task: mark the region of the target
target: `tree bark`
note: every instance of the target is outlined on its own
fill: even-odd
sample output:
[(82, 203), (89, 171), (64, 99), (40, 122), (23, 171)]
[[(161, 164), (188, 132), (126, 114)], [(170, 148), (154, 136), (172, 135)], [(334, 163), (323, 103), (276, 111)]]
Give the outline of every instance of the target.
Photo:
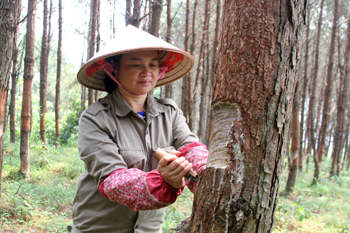
[(29, 139), (31, 115), (31, 105), (32, 85), (34, 73), (33, 71), (34, 67), (35, 30), (35, 21), (37, 0), (28, 0), (28, 8), (26, 40), (26, 44), (24, 69), (24, 73), (23, 80), (24, 78), (23, 87), (22, 101), (21, 122), (21, 135), (20, 152), (21, 164), (20, 169), (20, 173), (28, 175), (30, 171), (30, 162)]
[(312, 89), (310, 101), (309, 106), (309, 110), (310, 132), (310, 136), (313, 152), (313, 156), (315, 165), (313, 181), (312, 184), (316, 184), (319, 178), (320, 168), (320, 162), (316, 154), (316, 150), (315, 146), (316, 142), (315, 136), (316, 128), (317, 126), (312, 122), (315, 118), (315, 114), (316, 88), (316, 83), (318, 74), (319, 58), (319, 49), (321, 30), (322, 20), (323, 10), (324, 0), (321, 0), (320, 11), (320, 13), (317, 27), (316, 44), (315, 52), (314, 69), (312, 79), (312, 83), (311, 85)]
[(214, 116), (213, 131), (210, 144), (210, 155), (206, 169), (202, 173), (195, 193), (193, 209), (189, 226), (186, 232), (272, 232), (273, 215), (276, 208), (279, 180), (283, 166), (283, 161), (288, 145), (287, 141), (296, 82), (296, 72), (300, 58), (299, 38), (301, 27), (304, 23), (306, 1), (279, 1), (271, 0), (260, 2), (226, 0), (223, 9), (223, 14), (220, 32), (221, 36), (216, 64), (212, 105)]
[(59, 26), (58, 30), (59, 30), (58, 38), (57, 59), (57, 70), (56, 85), (55, 106), (55, 139), (56, 147), (60, 147), (60, 125), (59, 121), (60, 115), (60, 90), (61, 76), (62, 56), (62, 33), (63, 25), (62, 18), (62, 0), (59, 0), (59, 16), (58, 20)]
[(17, 28), (21, 11), (21, 0), (2, 0), (0, 3), (0, 196), (1, 198), (2, 182), (3, 154), (4, 152), (4, 138), (5, 112), (7, 95), (8, 91), (8, 87), (11, 70), (11, 63), (13, 55), (14, 50), (16, 46)]
[(318, 159), (321, 163), (324, 152), (325, 146), (325, 142), (327, 135), (327, 131), (330, 115), (330, 109), (331, 93), (334, 80), (332, 80), (333, 74), (333, 58), (335, 47), (335, 43), (337, 24), (339, 16), (339, 4), (338, 0), (334, 0), (334, 14), (332, 30), (331, 39), (328, 61), (328, 66), (327, 70), (326, 83), (324, 97), (324, 101), (322, 119), (321, 127), (320, 132), (320, 141), (317, 153), (317, 155)]
[(43, 30), (41, 47), (40, 68), (40, 132), (41, 140), (47, 145), (46, 132), (45, 118), (47, 107), (46, 108), (47, 97), (47, 84), (48, 62), (48, 50), (49, 52), (48, 43), (48, 8), (48, 0), (44, 0), (43, 3)]

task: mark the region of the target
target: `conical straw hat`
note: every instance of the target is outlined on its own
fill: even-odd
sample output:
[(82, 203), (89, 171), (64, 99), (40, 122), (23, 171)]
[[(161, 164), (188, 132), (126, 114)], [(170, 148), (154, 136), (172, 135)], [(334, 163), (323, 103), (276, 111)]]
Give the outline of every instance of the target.
[(119, 33), (117, 37), (112, 40), (94, 56), (81, 67), (77, 76), (79, 83), (86, 87), (97, 90), (105, 91), (104, 80), (107, 74), (103, 70), (98, 68), (103, 64), (105, 58), (111, 57), (117, 55), (131, 52), (149, 50), (155, 50), (159, 51), (159, 65), (162, 66), (164, 65), (170, 67), (164, 77), (164, 78), (158, 80), (155, 87), (157, 87), (171, 83), (187, 74), (193, 67), (194, 63), (193, 57), (188, 53), (156, 37), (133, 26), (129, 25)]

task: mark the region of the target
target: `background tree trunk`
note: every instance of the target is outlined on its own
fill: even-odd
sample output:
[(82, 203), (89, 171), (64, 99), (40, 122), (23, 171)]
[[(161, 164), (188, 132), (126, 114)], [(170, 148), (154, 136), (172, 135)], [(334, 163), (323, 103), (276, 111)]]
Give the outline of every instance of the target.
[[(182, 86), (182, 107), (183, 113), (186, 119), (188, 119), (188, 102), (189, 98), (188, 93), (188, 88), (190, 75), (188, 74), (183, 77)], [(185, 51), (189, 51), (189, 28), (190, 8), (190, 0), (186, 0), (186, 9), (185, 28), (184, 48)]]
[(324, 101), (322, 118), (322, 122), (320, 132), (320, 141), (317, 153), (317, 155), (318, 159), (321, 163), (324, 152), (325, 146), (325, 142), (327, 135), (327, 130), (329, 122), (330, 114), (330, 110), (331, 94), (333, 83), (336, 80), (332, 80), (333, 74), (333, 58), (335, 47), (335, 42), (337, 25), (339, 14), (339, 4), (338, 0), (334, 0), (334, 14), (332, 30), (331, 41), (329, 53), (327, 73), (325, 90), (324, 97)]
[[(91, 27), (90, 30), (90, 34), (88, 48), (88, 55), (87, 60), (94, 56), (95, 52), (96, 40), (97, 20), (97, 17), (99, 0), (91, 0), (91, 15), (90, 22)], [(94, 101), (94, 92), (92, 89), (88, 88), (88, 105), (90, 106)]]
[(309, 43), (310, 22), (310, 6), (308, 2), (307, 9), (307, 20), (306, 29), (305, 50), (305, 55), (304, 60), (305, 58), (304, 71), (303, 80), (300, 81), (303, 82), (303, 85), (301, 97), (301, 110), (300, 131), (300, 140), (301, 140), (299, 152), (298, 167), (299, 165), (299, 172), (303, 172), (303, 143), (304, 121), (304, 114), (306, 98), (307, 84), (308, 84), (307, 79), (308, 81), (308, 63)]
[[(11, 99), (9, 108), (10, 120), (10, 141), (11, 143), (15, 143), (16, 136), (15, 125), (15, 110), (16, 98), (16, 94), (18, 71), (18, 55), (19, 51), (17, 47), (17, 36), (15, 36), (14, 39), (14, 43), (13, 47), (14, 47), (13, 55), (12, 76), (11, 95)], [(15, 33), (15, 35), (17, 35), (18, 29), (18, 25), (17, 25)]]
[[(167, 28), (166, 41), (169, 43), (171, 43), (171, 31), (172, 25), (171, 8), (171, 0), (167, 0)], [(172, 83), (165, 85), (165, 97), (168, 98), (172, 98)]]
[(31, 108), (32, 84), (34, 73), (33, 74), (34, 64), (35, 32), (35, 21), (37, 0), (28, 0), (28, 8), (26, 40), (26, 44), (24, 69), (24, 73), (23, 80), (24, 78), (23, 87), (22, 101), (21, 122), (21, 133), (20, 154), (21, 162), (20, 173), (28, 175), (30, 171), (30, 159), (29, 142), (29, 138), (31, 115)]
[(312, 88), (310, 101), (309, 106), (310, 136), (311, 144), (313, 151), (313, 155), (315, 166), (314, 173), (313, 184), (316, 184), (319, 178), (320, 168), (320, 162), (316, 154), (316, 141), (315, 134), (317, 125), (314, 124), (315, 115), (316, 109), (315, 111), (316, 93), (316, 86), (318, 73), (319, 61), (318, 63), (319, 57), (319, 51), (320, 39), (321, 31), (322, 19), (324, 0), (321, 0), (320, 11), (318, 23), (317, 27), (316, 44), (315, 53), (314, 68), (311, 87)]
[[(340, 169), (340, 159), (343, 147), (342, 143), (343, 139), (345, 123), (345, 117), (346, 101), (348, 98), (348, 91), (349, 79), (348, 75), (350, 48), (350, 20), (348, 20), (347, 31), (347, 40), (345, 49), (344, 54), (344, 63), (343, 68), (340, 73), (341, 77), (340, 80), (342, 80), (340, 86), (341, 92), (340, 90), (337, 108), (337, 119), (335, 131), (333, 153), (332, 152), (333, 159), (331, 168), (330, 173), (330, 177), (335, 176), (335, 166), (337, 166), (337, 176), (339, 176)], [(350, 9), (349, 11), (349, 17), (350, 15)], [(348, 140), (347, 136), (345, 140)], [(337, 55), (340, 56), (340, 54)]]
[(155, 36), (155, 37), (159, 37), (160, 19), (162, 11), (163, 0), (154, 0), (152, 3), (152, 19), (150, 27), (149, 33)]
[(49, 12), (48, 7), (48, 0), (44, 0), (43, 3), (43, 30), (41, 46), (40, 69), (40, 133), (41, 139), (46, 145), (47, 143), (46, 134), (45, 117), (46, 113), (47, 91), (47, 84), (48, 62), (48, 50), (49, 52), (48, 43), (48, 16)]
[(4, 134), (5, 114), (6, 96), (7, 98), (8, 87), (11, 69), (11, 63), (14, 49), (16, 46), (15, 41), (16, 43), (15, 37), (17, 37), (17, 24), (19, 20), (21, 9), (21, 0), (2, 0), (0, 3), (0, 198), (1, 196), (2, 185), (1, 187), (2, 179), (3, 156), (4, 150)]
[[(204, 65), (205, 55), (209, 57), (208, 50), (206, 52), (208, 33), (210, 14), (210, 5), (211, 1), (210, 0), (206, 0), (205, 3), (205, 7), (202, 38), (201, 42), (199, 55), (198, 59), (198, 63), (196, 76), (194, 88), (193, 93), (194, 93), (193, 98), (191, 101), (193, 101), (193, 106), (195, 106), (196, 100), (198, 95), (199, 85), (200, 79), (204, 79), (201, 83), (201, 90), (202, 88), (200, 95), (201, 95), (199, 123), (199, 128), (197, 134), (200, 140), (203, 136), (204, 132), (203, 126), (205, 125), (206, 126), (205, 118), (203, 117), (205, 104), (204, 98), (208, 83), (208, 73), (204, 74), (204, 70), (201, 78), (200, 78)], [(196, 110), (193, 115), (195, 119), (196, 117)]]
[(57, 72), (56, 85), (55, 106), (55, 135), (56, 147), (60, 147), (60, 125), (59, 121), (60, 115), (60, 90), (61, 76), (62, 56), (62, 28), (63, 24), (62, 19), (62, 0), (59, 0), (59, 6), (58, 8), (59, 12), (59, 16), (58, 21), (59, 25), (58, 32), (59, 30), (58, 38), (57, 59)]
[(295, 92), (292, 114), (291, 132), (292, 138), (290, 157), (289, 166), (289, 170), (285, 191), (288, 193), (292, 191), (294, 187), (297, 175), (299, 161), (300, 139), (300, 124), (299, 120), (300, 98), (300, 86), (298, 82)]
[(225, 0), (223, 15), (220, 32), (221, 36), (217, 61), (212, 104), (214, 115), (213, 131), (210, 144), (210, 155), (206, 169), (202, 173), (196, 190), (191, 218), (187, 232), (272, 232), (273, 215), (276, 208), (279, 180), (288, 143), (289, 126), (292, 109), (294, 92), (296, 83), (296, 70), (300, 55), (298, 42), (300, 41), (299, 35), (304, 18), (306, 1), (279, 1), (271, 0), (253, 5), (247, 1), (237, 1)]

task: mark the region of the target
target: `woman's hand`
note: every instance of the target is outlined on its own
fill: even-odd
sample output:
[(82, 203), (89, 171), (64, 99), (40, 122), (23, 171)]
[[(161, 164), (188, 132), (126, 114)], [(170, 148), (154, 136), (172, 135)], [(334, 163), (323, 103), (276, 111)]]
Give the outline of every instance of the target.
[(176, 188), (181, 188), (183, 184), (183, 177), (189, 172), (192, 167), (192, 164), (190, 163), (183, 157), (178, 158), (177, 156), (181, 153), (177, 151), (170, 151), (168, 155), (164, 157), (159, 161), (157, 169), (160, 174), (161, 174), (165, 181), (173, 187)]

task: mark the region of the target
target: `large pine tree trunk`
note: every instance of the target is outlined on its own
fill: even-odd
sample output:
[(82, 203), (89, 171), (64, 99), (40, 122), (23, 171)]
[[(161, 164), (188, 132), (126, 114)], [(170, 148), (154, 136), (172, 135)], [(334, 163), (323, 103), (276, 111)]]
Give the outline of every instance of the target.
[(318, 73), (319, 61), (319, 49), (321, 30), (322, 20), (323, 10), (324, 0), (321, 0), (320, 11), (318, 23), (317, 28), (316, 43), (315, 52), (314, 69), (312, 78), (311, 82), (311, 88), (312, 88), (310, 101), (309, 106), (309, 112), (310, 130), (310, 134), (311, 146), (313, 150), (313, 156), (315, 165), (313, 183), (315, 185), (319, 178), (320, 168), (320, 161), (319, 161), (317, 156), (315, 147), (316, 141), (315, 134), (317, 125), (314, 124), (315, 115), (316, 109), (315, 111), (316, 93), (316, 86)]
[(59, 13), (58, 24), (59, 22), (58, 33), (59, 31), (58, 38), (57, 59), (57, 70), (56, 85), (55, 106), (55, 135), (56, 147), (60, 146), (60, 126), (59, 122), (60, 114), (59, 108), (60, 110), (60, 85), (61, 81), (62, 51), (62, 0), (59, 0), (59, 8), (58, 6)]
[(221, 36), (216, 66), (212, 105), (214, 113), (213, 131), (210, 144), (210, 156), (208, 160), (207, 169), (203, 171), (195, 193), (193, 211), (187, 232), (272, 232), (273, 215), (276, 208), (279, 179), (282, 169), (284, 156), (287, 149), (289, 128), (296, 82), (296, 70), (300, 55), (299, 46), (301, 26), (305, 16), (305, 9), (306, 1), (284, 1), (268, 0), (263, 3), (256, 1), (237, 1), (225, 0), (220, 32)]
[(21, 0), (1, 0), (0, 3), (0, 196), (1, 198), (2, 168), (3, 163), (4, 141), (4, 133), (5, 117), (6, 100), (11, 69), (11, 63), (14, 49), (16, 46), (15, 42), (16, 42), (15, 38), (17, 35), (17, 24), (19, 20), (21, 8)]
[(20, 154), (21, 162), (20, 173), (28, 175), (30, 170), (30, 162), (29, 139), (29, 135), (31, 123), (31, 105), (32, 85), (34, 73), (33, 71), (34, 67), (34, 59), (35, 37), (35, 21), (37, 0), (28, 0), (28, 12), (27, 23), (25, 59), (24, 69), (24, 73), (23, 80), (24, 78), (23, 87), (22, 101), (21, 122), (21, 133)]
[[(320, 130), (320, 141), (317, 153), (318, 160), (321, 161), (324, 153), (326, 137), (327, 137), (327, 130), (329, 122), (330, 114), (330, 110), (331, 94), (333, 83), (336, 80), (332, 80), (333, 76), (333, 57), (335, 49), (335, 44), (337, 24), (338, 19), (339, 15), (339, 4), (338, 0), (334, 0), (334, 13), (332, 30), (330, 47), (328, 61), (328, 66), (327, 70), (326, 83), (324, 97), (324, 101), (322, 118), (322, 122)], [(316, 179), (314, 176), (314, 180)]]

